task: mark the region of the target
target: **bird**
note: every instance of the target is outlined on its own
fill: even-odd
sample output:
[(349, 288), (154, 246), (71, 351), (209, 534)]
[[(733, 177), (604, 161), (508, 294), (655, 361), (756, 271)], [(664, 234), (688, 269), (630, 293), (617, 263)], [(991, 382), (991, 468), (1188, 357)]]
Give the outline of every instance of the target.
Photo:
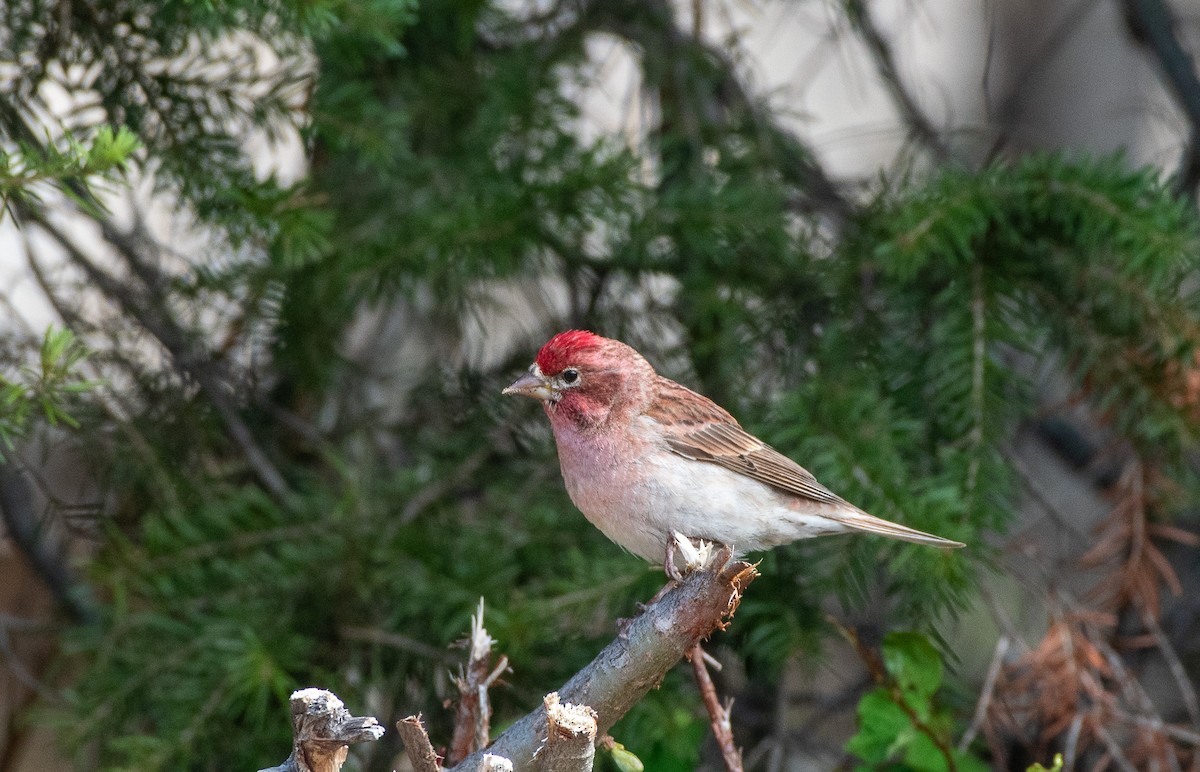
[(644, 357), (628, 344), (583, 330), (568, 330), (554, 335), (539, 350), (530, 368), (501, 393), (538, 399), (550, 421), (567, 493), (584, 516), (618, 546), (652, 563), (663, 563), (672, 572), (672, 555), (683, 539), (696, 539), (723, 545), (740, 555), (826, 534), (864, 532), (936, 547), (961, 548), (964, 544), (870, 515), (829, 490), (802, 466), (744, 430), (733, 416), (710, 399), (658, 373)]

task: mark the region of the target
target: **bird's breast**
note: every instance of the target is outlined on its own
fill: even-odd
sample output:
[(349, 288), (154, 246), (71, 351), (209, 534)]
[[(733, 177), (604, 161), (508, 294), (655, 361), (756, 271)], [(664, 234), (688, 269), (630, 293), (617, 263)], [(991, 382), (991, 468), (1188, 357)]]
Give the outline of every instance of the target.
[(665, 550), (665, 534), (656, 516), (663, 503), (662, 483), (655, 475), (652, 461), (653, 449), (635, 437), (599, 432), (578, 432), (555, 427), (555, 436), (564, 483), (572, 501), (589, 520), (616, 543), (647, 560), (661, 561)]

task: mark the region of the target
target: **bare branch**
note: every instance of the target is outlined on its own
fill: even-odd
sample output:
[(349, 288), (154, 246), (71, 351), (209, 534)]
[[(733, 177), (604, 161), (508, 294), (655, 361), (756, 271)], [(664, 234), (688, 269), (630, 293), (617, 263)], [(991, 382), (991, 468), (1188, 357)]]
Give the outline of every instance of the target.
[(99, 614), (88, 587), (70, 566), (65, 547), (53, 535), (36, 512), (33, 493), (25, 476), (16, 467), (12, 458), (0, 452), (0, 520), (4, 525), (8, 535), (29, 561), (30, 565), (64, 610), (77, 622), (90, 623), (98, 620)]
[(597, 713), (588, 706), (560, 703), (558, 693), (551, 693), (545, 697), (543, 705), (547, 718), (547, 742), (537, 754), (538, 768), (544, 772), (589, 772), (593, 769), (597, 731)]
[[(709, 568), (691, 574), (629, 623), (625, 630), (588, 665), (557, 690), (562, 701), (587, 705), (597, 712), (597, 734), (603, 734), (651, 689), (695, 644), (709, 635), (734, 613), (745, 588), (758, 574), (749, 563), (731, 560), (729, 551), (725, 548)], [(543, 705), (519, 720), (496, 740), (487, 751), (512, 760), (516, 770), (535, 769), (534, 755), (546, 740), (547, 714)], [(482, 769), (482, 754), (477, 752), (453, 769), (459, 772), (473, 772)]]
[(888, 91), (911, 135), (925, 146), (941, 161), (949, 160), (950, 152), (944, 139), (902, 82), (891, 45), (875, 24), (864, 0), (845, 0), (846, 13), (851, 26), (866, 45), (880, 77)]
[[(618, 36), (644, 51), (648, 59), (643, 69), (647, 80), (678, 101), (685, 132), (697, 135), (702, 126), (722, 122), (743, 127), (756, 136), (763, 150), (773, 156), (780, 173), (802, 191), (795, 205), (800, 212), (822, 215), (834, 230), (839, 230), (856, 210), (800, 138), (780, 125), (767, 108), (747, 92), (738, 76), (736, 66), (725, 52), (682, 29), (675, 22), (673, 5), (665, 0), (637, 0), (631, 3), (613, 0), (582, 2), (582, 23)], [(656, 67), (649, 56), (661, 65)]]
[[(178, 370), (194, 378), (225, 425), (230, 437), (238, 447), (263, 486), (278, 500), (286, 498), (290, 490), (282, 475), (257, 442), (249, 428), (238, 412), (231, 394), (232, 378), (222, 365), (192, 341), (190, 336), (165, 309), (165, 304), (151, 299), (127, 286), (100, 268), (69, 238), (41, 213), (14, 203), (24, 217), (35, 223), (61, 246), (72, 260), (104, 294), (133, 318), (167, 350)], [(142, 264), (131, 259), (131, 264)]]
[(483, 626), (484, 600), (480, 598), (478, 610), (471, 618), (471, 632), (467, 642), (468, 660), (465, 669), (454, 679), (459, 695), (454, 731), (447, 757), (447, 764), (456, 764), (473, 752), (485, 748), (489, 742), (491, 711), (488, 689), (508, 668), (508, 660), (504, 656), (493, 669), (491, 662), (491, 648), (494, 641)]
[(707, 710), (710, 716), (710, 725), (719, 745), (727, 772), (743, 772), (742, 754), (735, 744), (733, 736), (730, 715), (732, 700), (722, 707), (717, 695), (715, 687), (706, 667), (706, 654), (698, 642), (691, 650), (688, 655)]
[(338, 772), (346, 760), (349, 744), (378, 740), (385, 731), (374, 717), (354, 717), (346, 710), (342, 701), (330, 691), (308, 687), (291, 694), (291, 706), (294, 742), (292, 754), (283, 764), (259, 772)]
[(406, 717), (397, 723), (396, 727), (405, 746), (405, 752), (415, 772), (439, 772), (441, 768), (440, 759), (434, 750), (427, 733), (422, 723), (420, 715)]
[(1010, 638), (1006, 635), (1002, 634), (999, 638), (980, 693), (970, 726), (961, 738), (957, 748), (961, 752), (965, 752), (973, 741), (986, 720), (989, 707), (994, 694), (998, 677), (1011, 644)]
[(1126, 23), (1134, 37), (1157, 61), (1167, 85), (1187, 118), (1191, 128), (1191, 135), (1182, 158), (1176, 182), (1178, 192), (1194, 194), (1196, 186), (1200, 183), (1200, 83), (1191, 54), (1184, 47), (1176, 31), (1176, 21), (1170, 9), (1163, 0), (1122, 0)]

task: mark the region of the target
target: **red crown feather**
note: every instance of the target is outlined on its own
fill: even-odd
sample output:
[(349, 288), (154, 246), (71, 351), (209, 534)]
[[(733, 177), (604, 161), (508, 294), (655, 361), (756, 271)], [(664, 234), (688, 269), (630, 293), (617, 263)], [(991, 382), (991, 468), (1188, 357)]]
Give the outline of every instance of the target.
[(555, 335), (540, 349), (535, 361), (542, 373), (549, 375), (556, 374), (569, 365), (582, 352), (600, 347), (604, 339), (588, 331), (582, 330), (569, 330)]

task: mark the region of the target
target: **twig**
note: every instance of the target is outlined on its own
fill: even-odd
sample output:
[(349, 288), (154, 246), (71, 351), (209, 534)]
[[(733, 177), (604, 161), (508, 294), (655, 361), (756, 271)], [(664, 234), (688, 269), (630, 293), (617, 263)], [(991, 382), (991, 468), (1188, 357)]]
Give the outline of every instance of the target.
[(1176, 191), (1194, 195), (1196, 186), (1200, 181), (1200, 84), (1191, 55), (1184, 47), (1176, 31), (1176, 21), (1169, 7), (1161, 0), (1122, 0), (1127, 25), (1135, 39), (1157, 59), (1164, 79), (1190, 124), (1191, 132), (1181, 160), (1176, 182)]
[(1195, 729), (1200, 730), (1200, 699), (1198, 699), (1196, 689), (1180, 658), (1178, 653), (1163, 629), (1153, 615), (1149, 613), (1143, 613), (1143, 622), (1155, 639), (1160, 653), (1166, 663), (1179, 690), (1192, 725)]
[(981, 459), (984, 454), (985, 425), (986, 415), (985, 405), (987, 361), (987, 308), (982, 263), (982, 259), (976, 259), (972, 267), (972, 369), (970, 397), (972, 427), (968, 434), (970, 445), (970, 457), (965, 484), (968, 509), (974, 504)]
[(1101, 722), (1095, 729), (1096, 734), (1102, 741), (1110, 757), (1123, 772), (1138, 772), (1137, 768), (1132, 764), (1122, 750), (1119, 742), (1107, 730)]
[[(280, 501), (288, 497), (290, 489), (284, 478), (257, 441), (238, 411), (230, 394), (233, 389), (232, 379), (224, 366), (193, 340), (187, 331), (168, 313), (162, 300), (147, 292), (139, 293), (96, 265), (63, 231), (55, 226), (42, 214), (13, 202), (24, 216), (34, 222), (64, 249), (74, 264), (81, 268), (102, 293), (132, 317), (171, 355), (172, 361), (179, 371), (193, 378), (203, 391), (225, 426), (229, 436), (240, 449), (244, 458), (264, 488)], [(126, 254), (127, 261), (137, 266), (143, 263)]]
[(100, 618), (89, 587), (72, 569), (66, 555), (65, 546), (55, 539), (36, 512), (33, 493), (27, 480), (15, 466), (13, 460), (0, 453), (0, 522), (4, 523), (8, 535), (28, 560), (35, 572), (53, 595), (56, 601), (78, 623), (93, 623)]
[(845, 10), (851, 26), (866, 45), (874, 61), (878, 73), (913, 136), (922, 143), (942, 162), (950, 157), (949, 149), (941, 135), (902, 82), (891, 45), (884, 37), (872, 18), (864, 0), (845, 0)]
[(972, 722), (958, 744), (957, 749), (961, 752), (965, 752), (975, 738), (986, 719), (988, 710), (995, 690), (996, 683), (1010, 645), (1010, 639), (1005, 635), (1001, 635), (995, 648), (994, 654), (985, 677), (984, 683), (973, 715)]
[[(748, 93), (738, 77), (736, 67), (725, 51), (679, 28), (675, 21), (674, 6), (666, 0), (635, 0), (629, 3), (610, 0), (592, 0), (581, 3), (582, 26), (616, 35), (658, 59), (670, 62), (657, 68), (645, 67), (648, 79), (668, 88), (690, 115), (711, 123), (717, 115), (729, 123), (740, 124), (757, 136), (764, 151), (773, 156), (781, 175), (799, 189), (800, 200), (795, 202), (800, 212), (822, 214), (834, 231), (840, 230), (857, 209), (817, 161), (813, 152), (796, 136), (780, 125), (762, 104)], [(669, 79), (691, 81), (684, 83), (668, 83)]]
[(544, 772), (590, 772), (593, 768), (597, 730), (597, 713), (588, 706), (560, 702), (558, 693), (551, 693), (545, 697), (543, 705), (547, 719), (547, 739), (545, 744), (537, 753), (538, 769)]
[[(710, 568), (694, 572), (628, 624), (623, 633), (557, 691), (562, 701), (587, 705), (597, 712), (597, 734), (604, 733), (650, 690), (699, 641), (709, 635), (735, 612), (745, 587), (758, 575), (753, 566), (741, 561), (731, 561), (729, 549), (724, 549)], [(510, 759), (518, 770), (531, 768), (534, 754), (544, 741), (547, 722), (545, 706), (541, 706), (516, 722), (491, 745), (488, 752)], [(455, 768), (456, 772), (474, 772), (482, 768), (482, 753), (476, 752)]]
[(295, 691), (291, 696), (291, 706), (294, 742), (292, 753), (283, 764), (259, 772), (338, 772), (347, 758), (349, 744), (378, 740), (385, 731), (374, 717), (354, 717), (346, 710), (342, 701), (330, 691), (312, 688)]
[(720, 748), (727, 772), (743, 772), (742, 756), (734, 741), (730, 718), (732, 699), (722, 706), (717, 695), (716, 690), (705, 663), (706, 655), (698, 642), (691, 650), (688, 656), (691, 662), (694, 674), (710, 718), (710, 725)]
[(983, 81), (983, 90), (990, 118), (1003, 126), (987, 154), (988, 161), (995, 158), (1006, 144), (1019, 117), (1020, 99), (1028, 90), (1029, 83), (1035, 72), (1055, 59), (1063, 51), (1066, 40), (1085, 29), (1086, 16), (1103, 4), (1098, 0), (1078, 0), (1069, 9), (1061, 14), (1057, 24), (1042, 40), (1036, 51), (1022, 57), (1020, 69), (1008, 84), (1007, 94), (1000, 99), (997, 107), (992, 110), (991, 85), (995, 21), (991, 21), (987, 61)]
[(1083, 713), (1077, 713), (1073, 718), (1069, 727), (1063, 746), (1065, 750), (1064, 759), (1065, 759), (1064, 768), (1073, 770), (1075, 767), (1075, 762), (1079, 748), (1079, 740), (1082, 732), (1084, 717)]
[(470, 480), (487, 459), (490, 452), (489, 446), (483, 445), (460, 463), (452, 474), (436, 477), (435, 481), (425, 486), (409, 498), (396, 521), (399, 524), (407, 524), (412, 522), (424, 509), (462, 484), (465, 480)]
[(433, 747), (419, 715), (407, 717), (397, 722), (396, 728), (405, 747), (405, 752), (415, 772), (439, 772), (441, 768), (440, 760)]
[(446, 761), (453, 766), (473, 752), (485, 748), (489, 742), (491, 711), (488, 689), (508, 668), (508, 658), (502, 656), (498, 664), (493, 668), (491, 664), (491, 648), (494, 641), (483, 626), (484, 600), (480, 598), (477, 612), (471, 617), (471, 630), (468, 642), (468, 660), (466, 666), (454, 680), (459, 693), (454, 730)]
[(429, 659), (451, 665), (458, 661), (454, 655), (440, 648), (402, 634), (380, 629), (357, 626), (345, 626), (338, 629), (339, 636), (350, 640), (354, 640), (381, 645), (407, 652)]

